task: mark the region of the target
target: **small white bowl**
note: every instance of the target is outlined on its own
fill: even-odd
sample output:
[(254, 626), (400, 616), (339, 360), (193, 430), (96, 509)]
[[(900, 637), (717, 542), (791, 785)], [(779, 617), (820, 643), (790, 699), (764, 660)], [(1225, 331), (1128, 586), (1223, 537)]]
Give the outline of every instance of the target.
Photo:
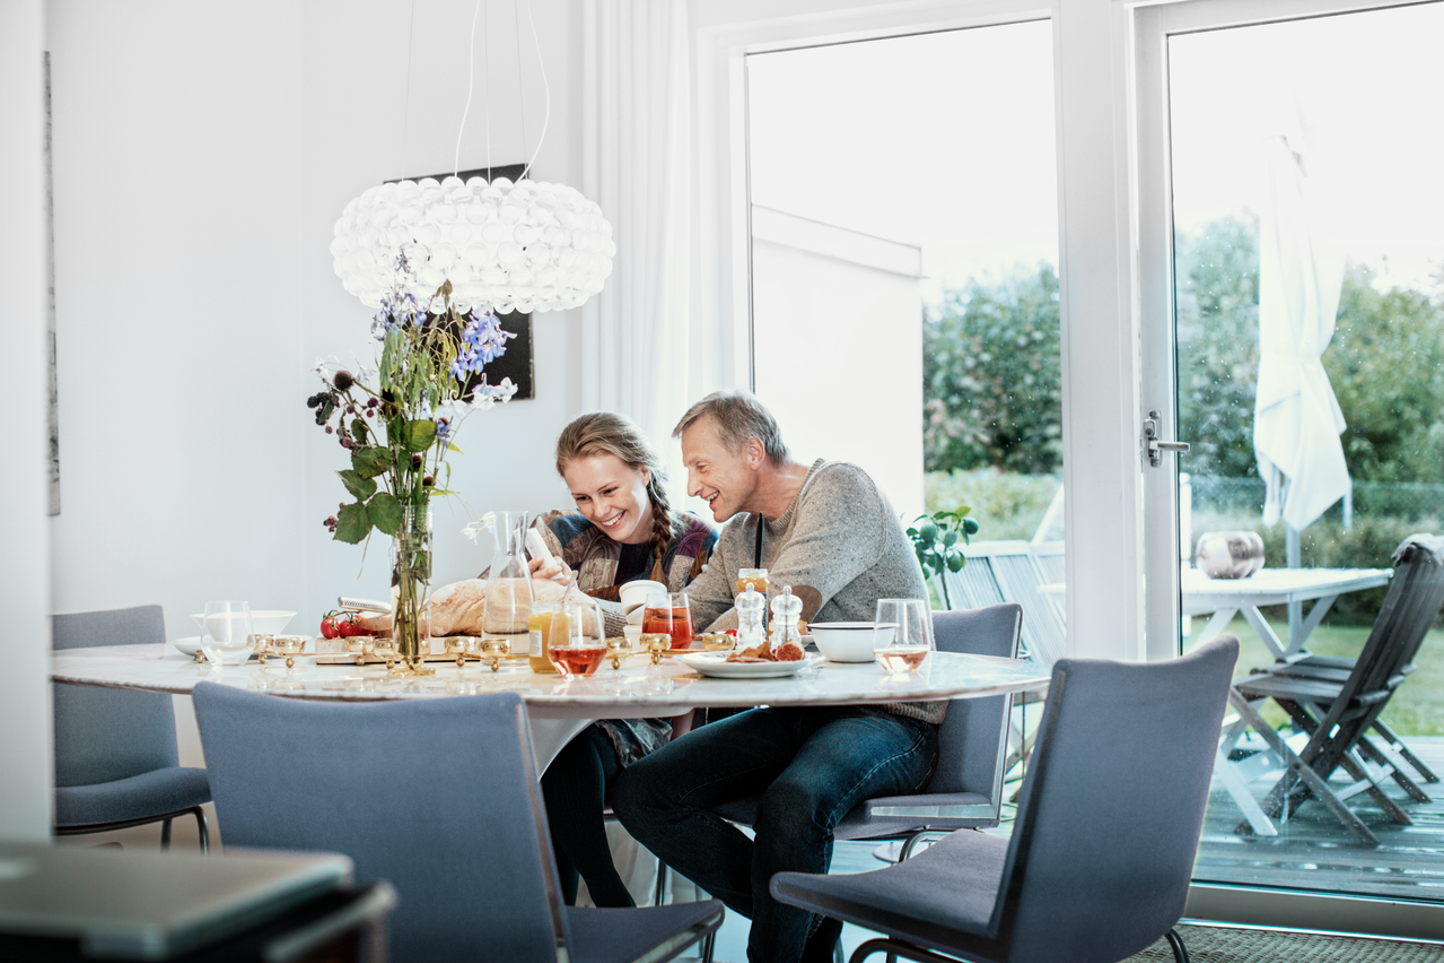
[(642, 632), (642, 626), (639, 624), (633, 624), (629, 623), (623, 628), (624, 634), (628, 641), (630, 646), (634, 649), (640, 645), (640, 639)]
[(832, 662), (873, 662), (875, 648), (890, 644), (896, 625), (875, 626), (873, 622), (847, 622), (815, 623), (809, 625), (810, 632), (819, 651)]
[[(295, 611), (269, 610), (252, 610), (251, 614), (252, 624), (252, 633), (257, 634), (279, 634), (283, 632), (286, 626), (295, 615)], [(204, 629), (205, 614), (195, 614), (191, 617)]]
[(638, 627), (639, 631), (643, 621), (645, 610), (645, 606), (639, 606), (625, 613), (629, 625), (633, 625)]

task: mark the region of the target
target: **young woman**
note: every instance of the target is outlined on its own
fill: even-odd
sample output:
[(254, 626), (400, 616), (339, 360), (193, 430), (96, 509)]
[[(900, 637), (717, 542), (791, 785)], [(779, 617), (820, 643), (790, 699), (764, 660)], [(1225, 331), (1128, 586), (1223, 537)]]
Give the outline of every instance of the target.
[[(678, 592), (702, 570), (717, 539), (716, 529), (694, 516), (670, 509), (659, 459), (638, 426), (624, 415), (602, 412), (580, 416), (564, 429), (557, 443), (556, 464), (572, 495), (579, 513), (552, 518), (546, 526), (560, 548), (558, 563), (533, 572), (536, 577), (575, 582), (582, 591), (602, 600), (608, 635), (619, 635), (625, 621), (617, 600), (620, 585), (636, 579), (655, 580)], [(602, 819), (606, 793), (621, 769), (669, 741), (672, 726), (665, 720), (598, 720), (572, 740), (549, 765), (541, 781), (566, 903), (575, 904), (579, 877), (585, 880), (594, 904), (606, 907), (630, 907), (635, 904), (614, 866)]]

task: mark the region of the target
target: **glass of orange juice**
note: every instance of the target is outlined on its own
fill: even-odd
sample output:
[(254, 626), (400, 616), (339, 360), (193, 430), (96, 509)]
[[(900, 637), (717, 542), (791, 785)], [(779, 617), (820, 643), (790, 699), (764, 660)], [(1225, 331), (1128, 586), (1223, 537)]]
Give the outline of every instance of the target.
[(672, 639), (671, 648), (677, 650), (689, 648), (693, 640), (693, 629), (689, 601), (686, 593), (669, 593), (655, 592), (648, 597), (643, 617), (643, 633), (668, 633)]

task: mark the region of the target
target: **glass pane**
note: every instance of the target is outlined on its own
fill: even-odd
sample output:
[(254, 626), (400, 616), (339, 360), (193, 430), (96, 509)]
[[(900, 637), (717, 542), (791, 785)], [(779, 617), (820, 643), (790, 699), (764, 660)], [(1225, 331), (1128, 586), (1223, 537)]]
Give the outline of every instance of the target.
[[(1344, 679), (1362, 650), (1386, 592), (1382, 576), (1342, 576), (1340, 570), (1388, 569), (1393, 549), (1411, 532), (1439, 532), (1444, 514), (1444, 231), (1444, 186), (1437, 174), (1438, 110), (1444, 99), (1444, 65), (1436, 49), (1444, 30), (1444, 4), (1432, 4), (1174, 36), (1168, 46), (1175, 245), (1179, 437), (1192, 443), (1179, 500), (1189, 509), (1195, 568), (1183, 572), (1186, 649), (1224, 628), (1244, 641), (1238, 675), (1271, 665), (1279, 652), (1336, 657)], [(1341, 764), (1327, 784), (1364, 829), (1351, 828), (1314, 793), (1294, 792), (1286, 809), (1272, 808), (1268, 794), (1283, 776), (1266, 737), (1246, 726), (1217, 773), (1195, 879), (1426, 899), (1444, 894), (1444, 875), (1433, 856), (1444, 795), (1409, 762), (1395, 759), (1401, 776), (1441, 801), (1421, 802), (1382, 769), (1380, 789), (1343, 799), (1352, 778)], [(1436, 626), (1419, 649), (1418, 668), (1394, 693), (1382, 716), (1426, 762), (1444, 753), (1438, 679), (1444, 675), (1444, 637)], [(1309, 741), (1307, 719), (1293, 723), (1278, 701), (1263, 699), (1260, 720), (1297, 752)], [(1209, 578), (1246, 569), (1247, 540), (1212, 537), (1211, 533), (1258, 533), (1264, 569), (1243, 579)], [(1287, 587), (1303, 599), (1291, 605), (1255, 605), (1269, 586)], [(1338, 597), (1316, 628), (1309, 617), (1316, 598)], [(1387, 742), (1375, 731), (1366, 737), (1382, 750)]]
[(981, 526), (974, 541), (1049, 539), (1047, 580), (1060, 581), (1062, 526), (1052, 506), (1061, 483), (1057, 221), (1051, 24), (1037, 21), (750, 55), (747, 61), (755, 391), (777, 414), (798, 456), (854, 460), (870, 471), (904, 517), (968, 506)]

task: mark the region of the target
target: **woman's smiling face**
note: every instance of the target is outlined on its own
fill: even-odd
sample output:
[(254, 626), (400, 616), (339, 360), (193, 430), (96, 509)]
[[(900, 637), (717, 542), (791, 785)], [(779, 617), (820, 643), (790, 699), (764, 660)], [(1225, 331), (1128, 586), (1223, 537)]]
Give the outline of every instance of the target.
[(563, 475), (579, 511), (613, 541), (631, 544), (643, 543), (651, 539), (652, 507), (646, 490), (651, 471), (646, 468), (633, 468), (611, 453), (599, 453), (574, 459), (566, 465)]

